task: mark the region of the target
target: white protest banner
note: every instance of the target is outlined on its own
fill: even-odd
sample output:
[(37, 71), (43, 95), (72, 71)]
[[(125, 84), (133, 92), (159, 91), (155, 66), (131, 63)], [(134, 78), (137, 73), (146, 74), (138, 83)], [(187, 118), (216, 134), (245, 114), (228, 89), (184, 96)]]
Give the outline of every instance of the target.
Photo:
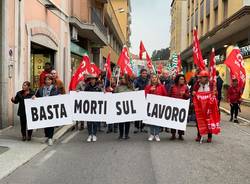
[(59, 96), (54, 96), (38, 98), (34, 99), (25, 99), (25, 108), (27, 119), (27, 127), (29, 130), (32, 129), (37, 129), (41, 128), (59, 126), (72, 124), (72, 116), (70, 103), (70, 99), (69, 95), (57, 95)]
[(155, 95), (148, 94), (146, 99), (147, 103), (147, 118), (144, 122), (145, 124), (156, 125), (158, 126), (171, 128), (179, 130), (186, 130), (187, 119), (188, 115), (189, 107), (189, 100), (185, 100), (181, 99), (166, 97)]
[(88, 92), (82, 91), (78, 92), (72, 91), (70, 93), (72, 111), (72, 119), (78, 121), (88, 121), (105, 122), (107, 121), (108, 105), (108, 98), (109, 98), (111, 94), (110, 93), (96, 92)]
[(127, 92), (119, 93), (112, 94), (112, 95), (108, 102), (109, 110), (108, 115), (108, 119), (107, 124), (108, 124), (133, 121), (140, 120), (144, 120), (146, 117), (146, 106), (145, 95), (144, 91), (135, 91), (131, 92)]

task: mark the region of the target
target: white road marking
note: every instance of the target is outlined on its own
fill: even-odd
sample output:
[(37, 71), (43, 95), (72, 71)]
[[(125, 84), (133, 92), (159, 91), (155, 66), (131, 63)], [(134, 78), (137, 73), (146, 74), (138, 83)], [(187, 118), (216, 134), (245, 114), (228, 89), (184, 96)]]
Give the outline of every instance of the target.
[(56, 152), (56, 150), (52, 150), (46, 154), (36, 165), (39, 166), (41, 165), (54, 155)]
[(66, 144), (67, 143), (76, 136), (79, 132), (80, 131), (77, 131), (73, 133), (66, 138), (62, 141), (61, 142), (62, 144)]

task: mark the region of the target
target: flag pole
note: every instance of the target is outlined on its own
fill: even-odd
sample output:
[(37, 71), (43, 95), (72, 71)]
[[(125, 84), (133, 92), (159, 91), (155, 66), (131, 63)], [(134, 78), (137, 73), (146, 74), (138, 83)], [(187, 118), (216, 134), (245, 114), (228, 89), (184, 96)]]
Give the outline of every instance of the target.
[(117, 82), (116, 86), (118, 86), (119, 82), (120, 74), (120, 66), (119, 69), (117, 78)]

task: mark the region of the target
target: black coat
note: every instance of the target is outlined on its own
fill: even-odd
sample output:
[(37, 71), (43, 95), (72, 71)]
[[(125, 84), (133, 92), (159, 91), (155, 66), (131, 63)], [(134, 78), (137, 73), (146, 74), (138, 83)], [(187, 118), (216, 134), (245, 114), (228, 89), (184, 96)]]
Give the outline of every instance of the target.
[(22, 90), (20, 91), (18, 91), (14, 99), (13, 103), (18, 104), (19, 102), (19, 105), (17, 115), (20, 116), (26, 116), (25, 110), (25, 106), (24, 99), (28, 99), (32, 97), (34, 94), (33, 90), (32, 92), (31, 90), (30, 93), (25, 96), (24, 95), (24, 91)]
[(149, 79), (147, 78), (145, 79), (140, 76), (134, 81), (134, 88), (138, 88), (140, 90), (144, 90), (147, 85), (148, 85), (149, 81)]
[(102, 90), (99, 86), (98, 84), (97, 84), (93, 86), (89, 83), (90, 84), (87, 84), (84, 91), (97, 92), (101, 92)]
[(162, 84), (163, 85), (164, 85), (167, 92), (167, 93), (171, 93), (170, 92), (171, 87), (174, 85), (174, 80), (169, 77), (167, 78), (161, 77), (160, 80)]
[[(49, 96), (55, 96), (60, 94), (59, 90), (53, 85), (53, 87), (52, 88)], [(37, 97), (44, 97), (43, 92), (43, 88), (45, 87), (40, 87), (42, 88), (39, 88), (35, 95)]]
[(218, 100), (221, 100), (222, 96), (222, 90), (223, 84), (224, 82), (220, 76), (218, 76), (217, 79), (217, 84), (216, 82), (217, 87), (218, 97), (217, 95)]

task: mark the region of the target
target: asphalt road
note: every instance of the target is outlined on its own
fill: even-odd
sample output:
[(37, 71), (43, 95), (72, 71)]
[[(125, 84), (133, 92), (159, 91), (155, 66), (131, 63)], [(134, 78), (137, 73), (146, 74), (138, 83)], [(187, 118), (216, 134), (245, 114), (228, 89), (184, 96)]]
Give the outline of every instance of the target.
[(56, 144), (40, 153), (30, 161), (15, 171), (7, 177), (0, 181), (1, 184), (101, 184), (159, 184), (174, 183), (182, 184), (186, 183), (195, 184), (210, 183), (217, 184), (246, 184), (250, 183), (250, 126), (242, 126), (236, 125), (227, 121), (228, 117), (223, 115), (222, 132), (219, 136), (214, 136), (213, 143), (206, 143), (200, 144), (194, 141), (196, 134), (196, 127), (188, 127), (184, 141), (169, 141), (170, 134), (161, 133), (161, 142), (147, 142), (147, 134), (133, 134), (131, 129), (130, 140), (118, 141), (118, 134), (111, 134), (99, 133), (97, 143), (86, 143), (87, 134), (87, 130), (78, 132), (74, 131), (68, 133)]

